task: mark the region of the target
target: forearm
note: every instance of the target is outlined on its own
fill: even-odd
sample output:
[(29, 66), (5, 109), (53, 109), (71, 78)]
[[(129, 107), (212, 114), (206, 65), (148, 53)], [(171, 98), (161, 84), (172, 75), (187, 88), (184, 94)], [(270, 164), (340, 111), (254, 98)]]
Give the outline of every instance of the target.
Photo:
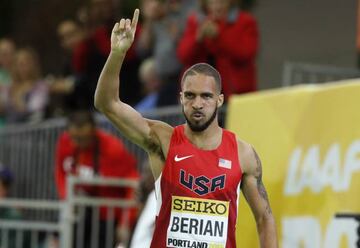
[(108, 58), (100, 75), (95, 93), (95, 107), (101, 111), (103, 111), (110, 105), (114, 102), (119, 101), (119, 83), (120, 85), (119, 76), (121, 67), (125, 57), (126, 53), (116, 52), (111, 52), (108, 57)]
[(260, 243), (260, 247), (263, 248), (277, 248), (278, 246), (277, 236), (276, 229), (275, 221), (272, 215), (273, 214), (267, 214), (267, 215), (261, 218), (257, 221), (257, 226), (259, 237)]

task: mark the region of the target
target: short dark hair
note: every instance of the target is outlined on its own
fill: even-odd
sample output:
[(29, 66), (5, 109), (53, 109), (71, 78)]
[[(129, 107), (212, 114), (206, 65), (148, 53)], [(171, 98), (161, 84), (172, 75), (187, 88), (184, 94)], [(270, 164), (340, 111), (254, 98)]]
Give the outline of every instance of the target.
[(86, 124), (90, 124), (91, 126), (95, 127), (96, 125), (94, 118), (90, 110), (75, 110), (68, 115), (68, 126), (82, 127), (86, 125)]
[(187, 76), (192, 76), (198, 74), (202, 74), (213, 77), (215, 80), (218, 93), (221, 93), (222, 87), (221, 77), (219, 72), (212, 66), (206, 63), (198, 63), (196, 64), (195, 64), (186, 70), (183, 75), (181, 81), (181, 87), (183, 87), (183, 84)]

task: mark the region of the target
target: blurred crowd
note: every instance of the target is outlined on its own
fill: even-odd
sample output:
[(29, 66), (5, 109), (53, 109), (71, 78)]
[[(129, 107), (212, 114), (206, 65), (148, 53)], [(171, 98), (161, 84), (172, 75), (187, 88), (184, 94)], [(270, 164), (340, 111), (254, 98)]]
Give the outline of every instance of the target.
[[(141, 181), (140, 192), (106, 189), (80, 188), (83, 195), (117, 197), (132, 199), (136, 195), (143, 211), (132, 210), (129, 218), (131, 230), (124, 230), (122, 212), (117, 212), (115, 226), (118, 241), (129, 240), (129, 232), (135, 227), (131, 247), (146, 247), (150, 243), (155, 212), (154, 203), (153, 179), (150, 171), (139, 173), (136, 169), (136, 158), (128, 152), (119, 139), (97, 128), (91, 114), (93, 110), (93, 97), (99, 75), (110, 51), (110, 38), (113, 25), (119, 18), (115, 12), (114, 0), (89, 0), (89, 3), (79, 9), (76, 16), (61, 21), (56, 28), (58, 40), (66, 57), (66, 62), (62, 64), (60, 59), (54, 58), (62, 69), (61, 75), (54, 76), (49, 72), (44, 72), (41, 67), (41, 51), (36, 51), (30, 47), (19, 47), (11, 37), (0, 37), (0, 126), (16, 123), (36, 123), (48, 118), (68, 116), (67, 130), (59, 137), (55, 158), (55, 182), (60, 200), (66, 198), (66, 177), (71, 174), (81, 177), (92, 177), (98, 175), (104, 177), (132, 178)], [(134, 43), (127, 54), (120, 76), (120, 98), (142, 113), (156, 108), (178, 104), (178, 95), (182, 72), (194, 63), (206, 62), (218, 69), (222, 77), (223, 91), (226, 101), (233, 94), (240, 94), (256, 91), (256, 59), (259, 38), (256, 20), (251, 14), (241, 9), (238, 0), (140, 0), (141, 17)], [(107, 225), (106, 211), (101, 208), (100, 215), (101, 224)], [(0, 183), (0, 198), (6, 196), (3, 189), (8, 188), (9, 183)], [(91, 231), (86, 229), (85, 234), (87, 241)], [(89, 222), (87, 211), (84, 218), (85, 224)], [(1, 175), (12, 175), (6, 171)], [(149, 167), (144, 164), (141, 168)]]
[[(126, 57), (120, 77), (121, 83), (120, 98), (141, 112), (150, 111), (158, 107), (173, 105), (178, 103), (178, 95), (181, 73), (188, 67), (197, 62), (206, 62), (214, 66), (220, 71), (223, 81), (223, 91), (227, 100), (230, 95), (256, 91), (256, 56), (258, 49), (258, 33), (256, 20), (251, 14), (239, 8), (239, 1), (232, 0), (140, 0), (141, 17), (134, 43)], [(120, 18), (115, 14), (114, 0), (90, 0), (90, 3), (79, 9), (73, 18), (61, 21), (57, 27), (58, 41), (66, 55), (66, 63), (61, 66), (62, 75), (53, 76), (51, 72), (43, 73), (41, 66), (41, 51), (36, 51), (30, 47), (18, 47), (10, 37), (0, 37), (0, 125), (29, 122), (38, 122), (47, 118), (62, 116), (74, 109), (93, 109), (93, 97), (99, 75), (110, 51), (110, 36), (113, 25)]]

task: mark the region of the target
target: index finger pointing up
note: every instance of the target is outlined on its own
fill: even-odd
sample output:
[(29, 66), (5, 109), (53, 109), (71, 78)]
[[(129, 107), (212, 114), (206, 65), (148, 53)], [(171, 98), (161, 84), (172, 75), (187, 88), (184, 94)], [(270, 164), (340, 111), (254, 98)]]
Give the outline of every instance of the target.
[(133, 16), (133, 18), (131, 23), (131, 27), (134, 31), (136, 29), (139, 17), (139, 11), (140, 13), (139, 9), (135, 9)]

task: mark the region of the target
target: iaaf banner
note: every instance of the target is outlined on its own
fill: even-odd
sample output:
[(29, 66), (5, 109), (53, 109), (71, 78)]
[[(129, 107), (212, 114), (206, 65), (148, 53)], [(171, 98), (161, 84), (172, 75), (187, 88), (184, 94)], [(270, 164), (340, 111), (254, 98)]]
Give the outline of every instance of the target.
[[(228, 105), (227, 128), (235, 132), (238, 136), (254, 146), (262, 159), (264, 180), (278, 228), (278, 234), (281, 248), (348, 248), (357, 247), (359, 222), (355, 217), (360, 215), (360, 80), (347, 80), (340, 82), (318, 85), (300, 86), (286, 89), (274, 90), (240, 96), (232, 97)], [(255, 222), (250, 210), (245, 201), (241, 196), (238, 219), (237, 232), (237, 243), (239, 247), (258, 247), (258, 243)]]

